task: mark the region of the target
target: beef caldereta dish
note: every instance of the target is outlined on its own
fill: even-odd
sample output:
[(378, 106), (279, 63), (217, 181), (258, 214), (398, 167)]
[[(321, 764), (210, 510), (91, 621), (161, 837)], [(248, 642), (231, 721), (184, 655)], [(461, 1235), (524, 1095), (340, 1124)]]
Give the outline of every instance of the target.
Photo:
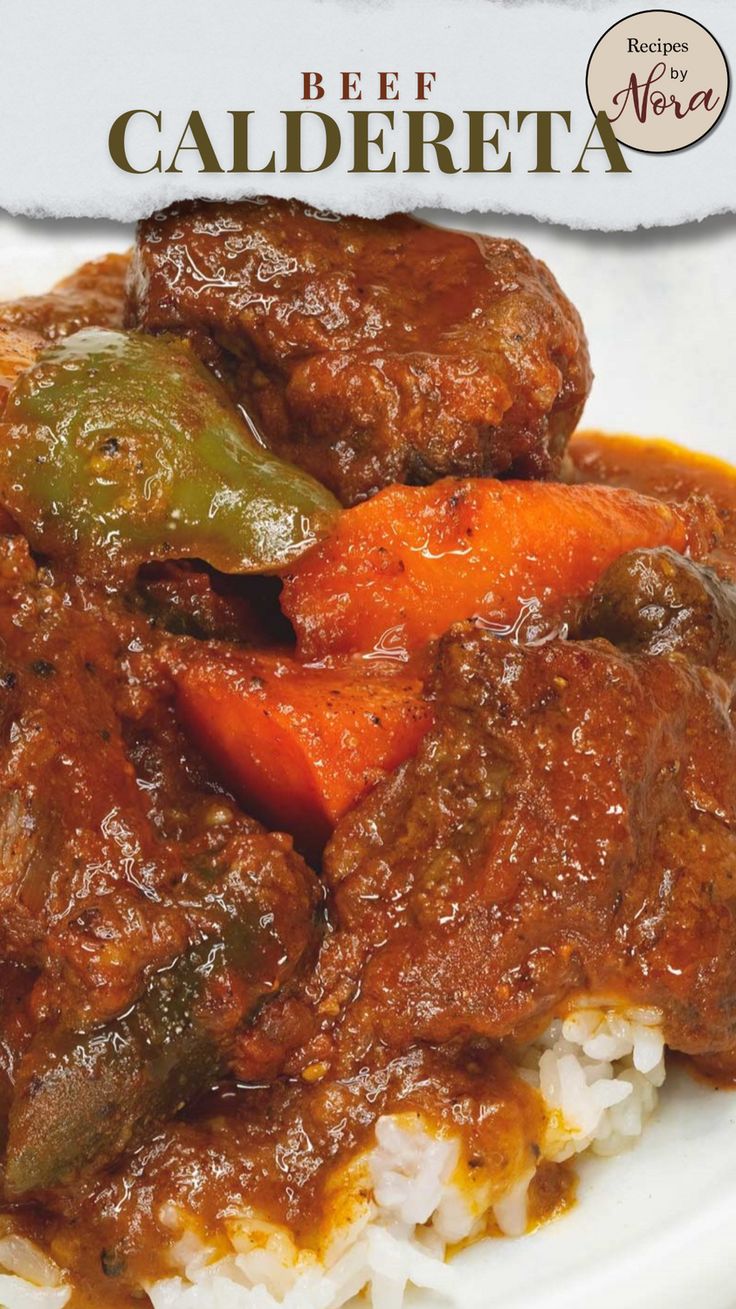
[(405, 215), (370, 222), (268, 200), (180, 204), (141, 223), (134, 252), (90, 262), (48, 294), (0, 305), (0, 1296), (7, 1308), (155, 1309), (336, 1309), (362, 1293), (379, 1309), (397, 1309), (409, 1284), (443, 1293), (453, 1284), (447, 1260), (474, 1238), (522, 1234), (572, 1203), (576, 1153), (615, 1153), (639, 1137), (665, 1078), (665, 1046), (725, 1084), (736, 1069), (736, 473), (665, 443), (575, 432), (592, 379), (582, 322), (549, 271), (516, 242), (434, 228)]

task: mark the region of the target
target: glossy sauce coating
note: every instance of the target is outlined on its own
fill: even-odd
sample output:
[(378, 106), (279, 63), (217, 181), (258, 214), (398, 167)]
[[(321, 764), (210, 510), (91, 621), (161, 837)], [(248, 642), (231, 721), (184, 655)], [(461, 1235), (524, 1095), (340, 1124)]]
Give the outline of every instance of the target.
[[(479, 936), (465, 944), (453, 925), (457, 874), (436, 807), (424, 811), (408, 765), (340, 829), (326, 860), (326, 880), (339, 907), (327, 910), (341, 926), (314, 965), (325, 920), (318, 910), (305, 940), (303, 926), (317, 899), (313, 883), (286, 839), (263, 832), (245, 816), (177, 724), (167, 663), (172, 639), (151, 588), (133, 604), (35, 568), (17, 537), (0, 559), (7, 600), (2, 616), (7, 667), (1, 670), (7, 723), (23, 708), (30, 728), (10, 763), (21, 770), (39, 848), (69, 832), (78, 854), (78, 882), (59, 870), (49, 886), (40, 883), (49, 860), (31, 860), (20, 899), (7, 879), (1, 1021), (7, 1058), (0, 1062), (0, 1104), (18, 1078), (17, 1063), (38, 1023), (73, 998), (97, 1018), (109, 1018), (134, 993), (140, 970), (180, 955), (192, 929), (193, 909), (154, 900), (176, 885), (181, 867), (171, 849), (183, 847), (197, 864), (238, 840), (275, 872), (270, 884), (286, 943), (305, 956), (304, 968), (257, 1024), (229, 1031), (222, 1078), (174, 1121), (162, 1122), (105, 1171), (3, 1212), (69, 1269), (76, 1286), (72, 1309), (134, 1309), (137, 1282), (169, 1272), (165, 1251), (178, 1237), (161, 1208), (172, 1199), (193, 1210), (200, 1233), (218, 1242), (232, 1206), (246, 1205), (290, 1226), (305, 1245), (320, 1248), (341, 1174), (355, 1153), (369, 1144), (376, 1118), (384, 1112), (422, 1112), (439, 1129), (461, 1134), (468, 1169), (497, 1192), (535, 1158), (542, 1126), (539, 1100), (512, 1072), (494, 1040), (511, 1029), (535, 1031), (557, 1004), (591, 977), (664, 1006), (672, 1040), (695, 1051), (733, 1040), (730, 1013), (711, 1020), (692, 958), (693, 903), (703, 915), (702, 956), (730, 967), (729, 887), (710, 888), (703, 909), (698, 888), (681, 878), (666, 946), (645, 938), (624, 959), (603, 935), (602, 921), (629, 922), (618, 898), (630, 896), (632, 919), (642, 902), (641, 885), (628, 886), (619, 864), (609, 885), (592, 886), (585, 875), (627, 845), (622, 815), (596, 810), (595, 849), (575, 834), (572, 818), (583, 782), (593, 804), (628, 805), (626, 770), (610, 771), (600, 796), (593, 775), (568, 750), (561, 715), (584, 719), (592, 688), (600, 710), (589, 737), (604, 736), (607, 686), (613, 676), (623, 682), (639, 755), (668, 765), (700, 755), (691, 780), (698, 786), (704, 827), (690, 834), (674, 821), (671, 850), (685, 862), (690, 838), (712, 842), (710, 864), (727, 867), (719, 844), (731, 838), (711, 817), (732, 806), (730, 771), (717, 769), (730, 749), (726, 684), (720, 674), (682, 660), (661, 678), (611, 651), (543, 648), (527, 670), (513, 623), (506, 667), (520, 673), (506, 693), (506, 735), (528, 750), (522, 726), (528, 703), (541, 705), (536, 729), (567, 766), (551, 784), (569, 825), (543, 807), (525, 834), (549, 875), (528, 879), (538, 900), (525, 925), (537, 962), (519, 981), (513, 931), (501, 946), (510, 976), (502, 1013)], [(569, 477), (627, 487), (677, 502), (704, 490), (721, 509), (726, 534), (713, 561), (724, 574), (732, 570), (736, 480), (731, 471), (682, 452), (587, 434), (572, 439)], [(572, 848), (580, 882), (573, 899), (590, 937), (588, 955), (542, 939), (541, 899), (554, 881), (553, 861)], [(180, 614), (197, 594), (197, 620), (247, 639), (248, 606), (212, 601), (207, 573), (194, 588), (178, 575), (173, 589)], [(449, 696), (451, 717), (461, 720), (478, 660), (487, 658), (465, 639), (447, 649)], [(380, 900), (360, 824), (393, 843), (402, 812), (411, 816), (403, 831), (404, 851)], [(66, 321), (54, 296), (8, 315), (15, 328), (59, 333), (87, 312), (80, 301)], [(485, 834), (471, 822), (462, 856), (474, 878), (470, 936), (494, 905), (479, 870)], [(83, 897), (85, 872), (105, 892), (122, 883), (118, 932), (110, 915), (69, 915), (69, 902)], [(550, 1168), (539, 1175), (531, 1204), (534, 1219), (557, 1213), (569, 1191), (566, 1172)], [(496, 823), (507, 760), (488, 749), (484, 757), (488, 824)], [(236, 974), (197, 1015), (200, 1021), (235, 1011), (241, 998)], [(661, 812), (680, 820), (683, 793), (674, 768), (655, 793)], [(687, 714), (694, 704), (713, 719), (703, 749), (687, 735)], [(72, 783), (62, 770), (49, 790), (51, 752), (87, 761)], [(478, 795), (478, 766), (472, 761), (446, 808)], [(398, 946), (381, 954), (376, 942), (395, 933), (396, 922), (409, 925)], [(424, 950), (429, 964), (405, 980), (401, 968)], [(415, 844), (426, 880), (410, 886)], [(437, 764), (437, 745), (419, 760), (428, 777)], [(654, 965), (653, 991), (641, 979), (641, 960)], [(509, 880), (496, 898), (509, 901), (519, 890)], [(442, 986), (448, 977), (459, 985), (451, 1004)], [(437, 838), (439, 859), (427, 868), (426, 853)], [(185, 632), (178, 650), (185, 661), (193, 638)], [(98, 317), (94, 276), (88, 319)], [(34, 768), (44, 784), (42, 805), (34, 788)], [(288, 914), (301, 893), (304, 913)], [(657, 713), (671, 725), (657, 736)]]
[(426, 483), (444, 475), (470, 476), (500, 473), (539, 477), (554, 475), (592, 382), (587, 345), (579, 317), (548, 269), (517, 242), (434, 227), (402, 214), (379, 222), (325, 214), (297, 202), (266, 199), (231, 204), (177, 204), (141, 223), (133, 264), (129, 321), (149, 331), (187, 333), (207, 361), (218, 369), (255, 420), (267, 445), (315, 475), (346, 504), (354, 504), (393, 482)]
[[(302, 1055), (298, 1048), (313, 1019), (296, 997), (272, 1017), (271, 1028), (253, 1034), (243, 1051), (255, 1067), (260, 1056), (264, 1079), (276, 1047), (292, 1046), (292, 1077), (279, 1085), (250, 1090), (236, 1082), (223, 1084), (105, 1178), (56, 1199), (51, 1210), (22, 1213), (21, 1222), (78, 1280), (74, 1309), (90, 1309), (102, 1302), (118, 1309), (132, 1309), (131, 1284), (143, 1276), (165, 1275), (167, 1267), (161, 1253), (174, 1238), (160, 1219), (161, 1204), (173, 1196), (194, 1209), (201, 1236), (221, 1241), (222, 1218), (233, 1204), (246, 1203), (280, 1221), (287, 1221), (305, 1244), (318, 1248), (331, 1214), (335, 1180), (354, 1151), (368, 1144), (376, 1117), (380, 1112), (419, 1110), (456, 1131), (460, 1122), (467, 1157), (475, 1159), (481, 1176), (491, 1174), (500, 1188), (507, 1168), (514, 1168), (533, 1146), (541, 1127), (533, 1095), (509, 1078), (505, 1063), (482, 1045), (465, 1058), (440, 1050), (389, 1058), (374, 1056), (370, 1076), (334, 1078), (325, 1072), (325, 1050), (317, 1034), (310, 1049)], [(552, 1166), (541, 1174), (532, 1198), (532, 1213), (539, 1217), (556, 1213), (569, 1195), (568, 1173)], [(635, 441), (610, 444), (603, 437), (594, 439), (597, 459), (626, 456), (625, 483), (637, 488), (637, 457), (644, 449)], [(677, 498), (698, 486), (699, 460), (684, 453), (673, 458), (672, 487)], [(723, 506), (736, 505), (733, 475), (726, 470), (708, 485)], [(349, 1070), (352, 1047), (363, 1056), (365, 1032), (347, 1031), (340, 1057)], [(154, 771), (172, 774), (169, 786), (176, 790), (176, 774), (159, 747)], [(642, 481), (648, 490), (651, 472), (642, 458)], [(276, 1162), (289, 1158), (286, 1172)], [(372, 1011), (369, 998), (362, 1013)], [(593, 438), (584, 438), (589, 453)]]

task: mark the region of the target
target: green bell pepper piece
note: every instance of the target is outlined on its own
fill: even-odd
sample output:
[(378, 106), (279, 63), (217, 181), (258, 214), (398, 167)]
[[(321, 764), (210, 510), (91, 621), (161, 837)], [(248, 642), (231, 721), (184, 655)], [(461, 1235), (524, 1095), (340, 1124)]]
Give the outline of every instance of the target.
[(147, 1123), (172, 1115), (216, 1078), (220, 1060), (215, 1040), (197, 1021), (193, 1010), (198, 994), (196, 960), (185, 958), (151, 984), (129, 1014), (85, 1033), (62, 1030), (33, 1048), (37, 1071), (11, 1105), (5, 1183), (9, 1196), (20, 1196), (31, 1190), (52, 1188), (85, 1168), (112, 1161)]
[(63, 1184), (81, 1172), (110, 1163), (151, 1124), (171, 1117), (214, 1082), (223, 1066), (222, 1034), (214, 1032), (201, 1011), (209, 990), (230, 968), (249, 979), (250, 1004), (242, 1016), (243, 1022), (269, 992), (267, 982), (258, 985), (264, 934), (258, 923), (242, 917), (224, 925), (221, 936), (190, 947), (169, 968), (154, 974), (127, 1013), (105, 1023), (80, 1032), (64, 1025), (37, 1037), (26, 1056), (24, 1074), (10, 1107), (5, 1179), (6, 1192), (13, 1197)]
[(106, 580), (130, 576), (142, 562), (167, 558), (199, 558), (223, 572), (267, 572), (282, 569), (329, 530), (340, 508), (336, 499), (310, 475), (282, 461), (262, 447), (213, 375), (203, 366), (186, 340), (104, 329), (84, 329), (51, 346), (19, 380), (9, 396), (0, 433), (0, 498), (36, 550), (54, 559), (70, 560), (88, 575)]

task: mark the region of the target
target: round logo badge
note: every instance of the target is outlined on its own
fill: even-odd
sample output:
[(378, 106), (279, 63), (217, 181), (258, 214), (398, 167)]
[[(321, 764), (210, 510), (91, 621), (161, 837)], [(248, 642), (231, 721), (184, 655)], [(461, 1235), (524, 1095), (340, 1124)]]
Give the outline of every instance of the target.
[(607, 113), (619, 143), (643, 152), (668, 153), (686, 148), (705, 137), (716, 125), (726, 106), (730, 85), (729, 70), (725, 55), (715, 37), (696, 20), (674, 11), (657, 9), (632, 14), (610, 27), (599, 40), (590, 57), (587, 72), (587, 94), (593, 111)]

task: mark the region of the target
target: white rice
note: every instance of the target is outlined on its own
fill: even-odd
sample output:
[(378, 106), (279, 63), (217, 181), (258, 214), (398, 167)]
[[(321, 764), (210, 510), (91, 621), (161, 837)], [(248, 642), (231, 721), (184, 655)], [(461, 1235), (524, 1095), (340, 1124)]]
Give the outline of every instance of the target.
[[(408, 1286), (429, 1289), (446, 1302), (451, 1298), (452, 1271), (446, 1260), (447, 1248), (482, 1234), (491, 1218), (504, 1235), (519, 1237), (527, 1228), (527, 1194), (534, 1170), (517, 1177), (504, 1195), (495, 1195), (491, 1184), (463, 1185), (460, 1142), (433, 1129), (419, 1114), (405, 1113), (379, 1118), (372, 1149), (348, 1165), (331, 1192), (335, 1198), (324, 1249), (298, 1249), (288, 1230), (252, 1213), (242, 1213), (225, 1224), (229, 1253), (223, 1257), (200, 1240), (184, 1213), (169, 1205), (160, 1215), (174, 1238), (170, 1255), (172, 1275), (147, 1287), (153, 1309), (340, 1309), (362, 1293), (372, 1309), (401, 1309)], [(553, 1022), (541, 1038), (519, 1054), (519, 1075), (539, 1090), (547, 1115), (540, 1159), (559, 1162), (588, 1149), (608, 1156), (634, 1143), (654, 1110), (665, 1075), (661, 1014), (656, 1009), (626, 1008), (598, 999), (578, 1004), (566, 1019)], [(28, 1241), (13, 1235), (0, 1240), (0, 1304), (7, 1309), (61, 1309), (71, 1294), (60, 1270)]]
[(614, 1155), (634, 1143), (657, 1104), (657, 1090), (665, 1080), (664, 1047), (659, 1009), (621, 1008), (591, 1002), (577, 1006), (565, 1020), (552, 1023), (540, 1040), (522, 1054), (521, 1076), (540, 1089), (547, 1112), (547, 1133), (543, 1148), (544, 1157), (559, 1162), (589, 1148), (598, 1155)]
[(7, 1230), (0, 1238), (0, 1305), (5, 1309), (61, 1309), (67, 1302), (71, 1293), (64, 1281), (62, 1270), (32, 1242), (24, 1237)]

